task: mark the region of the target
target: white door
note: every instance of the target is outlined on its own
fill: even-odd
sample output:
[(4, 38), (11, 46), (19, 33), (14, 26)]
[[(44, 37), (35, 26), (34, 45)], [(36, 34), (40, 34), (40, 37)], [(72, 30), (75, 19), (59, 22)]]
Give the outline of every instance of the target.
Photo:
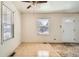
[(75, 41), (78, 42), (79, 42), (79, 19), (76, 19), (75, 22), (75, 32), (74, 30), (75, 36)]
[(73, 42), (74, 36), (74, 23), (72, 19), (64, 19), (63, 22), (63, 26), (62, 24), (63, 28), (62, 26), (63, 30), (63, 41), (66, 42)]

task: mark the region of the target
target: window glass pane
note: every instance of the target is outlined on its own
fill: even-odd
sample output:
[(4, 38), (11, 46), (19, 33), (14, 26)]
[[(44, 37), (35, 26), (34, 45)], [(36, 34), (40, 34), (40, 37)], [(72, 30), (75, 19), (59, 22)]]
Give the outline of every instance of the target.
[(48, 19), (39, 19), (38, 22), (38, 33), (41, 34), (49, 34), (48, 25)]
[(4, 41), (12, 38), (13, 36), (13, 32), (12, 34), (13, 31), (11, 30), (15, 28), (11, 28), (14, 26), (12, 26), (13, 22), (12, 24), (13, 18), (12, 20), (13, 16), (12, 17), (13, 12), (7, 7), (8, 6), (2, 5), (2, 38)]

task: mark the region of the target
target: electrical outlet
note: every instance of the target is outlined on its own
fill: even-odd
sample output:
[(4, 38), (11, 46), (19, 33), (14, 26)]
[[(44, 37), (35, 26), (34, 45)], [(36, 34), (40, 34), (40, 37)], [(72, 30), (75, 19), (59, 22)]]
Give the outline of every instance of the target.
[(56, 40), (56, 38), (53, 39)]

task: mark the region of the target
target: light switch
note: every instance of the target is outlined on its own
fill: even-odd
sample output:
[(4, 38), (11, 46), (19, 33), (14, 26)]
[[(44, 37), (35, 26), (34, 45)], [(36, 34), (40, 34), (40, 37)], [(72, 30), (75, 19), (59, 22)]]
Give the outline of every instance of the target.
[(60, 25), (60, 28), (62, 28), (62, 25)]

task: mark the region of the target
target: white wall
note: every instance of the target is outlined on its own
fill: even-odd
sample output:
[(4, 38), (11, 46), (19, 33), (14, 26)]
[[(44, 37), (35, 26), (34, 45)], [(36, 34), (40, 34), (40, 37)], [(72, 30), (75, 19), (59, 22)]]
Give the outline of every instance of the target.
[[(63, 14), (22, 14), (22, 22), (21, 20), (22, 24), (22, 41), (25, 42), (64, 42), (62, 39), (62, 35), (63, 31), (60, 27), (61, 24), (62, 26), (62, 20), (64, 19), (61, 19), (65, 16), (79, 17), (79, 14), (67, 14), (61, 13)], [(36, 21), (40, 18), (49, 18), (49, 23), (50, 35), (47, 36), (43, 35), (44, 36), (40, 35), (37, 34), (37, 30)], [(56, 40), (53, 39), (57, 38), (56, 39)], [(78, 20), (79, 20), (79, 19), (78, 18)], [(78, 34), (79, 36), (79, 33)], [(76, 40), (76, 42), (77, 42), (77, 41)], [(78, 40), (78, 42), (79, 42), (79, 41)]]
[[(0, 30), (1, 28), (1, 1), (0, 3)], [(1, 43), (1, 29), (0, 31), (0, 45)]]
[[(12, 2), (4, 2), (5, 5), (9, 7), (13, 12), (14, 10), (14, 38), (6, 41), (5, 41), (2, 46), (0, 43), (0, 56), (9, 56), (15, 49), (21, 42), (21, 34), (20, 36), (21, 32), (21, 21), (19, 20), (21, 20), (19, 11), (17, 10), (15, 6), (14, 6)], [(1, 10), (0, 9), (0, 11), (1, 11)], [(1, 39), (0, 38), (0, 40), (1, 40)]]

